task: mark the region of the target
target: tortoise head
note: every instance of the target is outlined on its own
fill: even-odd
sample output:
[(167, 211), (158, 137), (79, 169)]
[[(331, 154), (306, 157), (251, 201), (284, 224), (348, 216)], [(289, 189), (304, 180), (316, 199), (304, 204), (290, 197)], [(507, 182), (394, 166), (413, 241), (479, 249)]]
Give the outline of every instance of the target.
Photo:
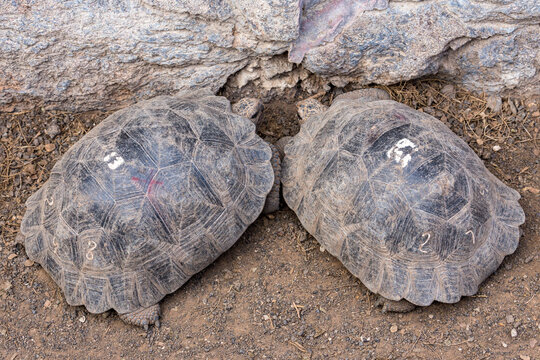
[(262, 102), (258, 99), (254, 98), (244, 98), (232, 105), (232, 111), (237, 114), (241, 116), (245, 117), (252, 121), (256, 126), (260, 118), (263, 110), (263, 106)]
[(304, 100), (300, 101), (296, 103), (297, 111), (300, 118), (299, 122), (302, 126), (308, 119), (312, 117), (320, 114), (324, 112), (328, 107), (324, 105), (313, 97), (311, 97)]

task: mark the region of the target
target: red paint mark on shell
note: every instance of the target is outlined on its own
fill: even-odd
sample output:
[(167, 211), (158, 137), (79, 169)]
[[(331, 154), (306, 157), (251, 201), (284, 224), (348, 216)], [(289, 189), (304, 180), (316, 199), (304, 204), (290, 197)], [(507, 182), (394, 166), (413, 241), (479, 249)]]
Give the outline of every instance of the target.
[[(155, 180), (154, 177), (156, 173), (157, 172), (153, 170), (148, 174), (151, 175), (146, 178), (146, 179), (133, 176), (130, 180), (135, 181), (140, 190), (144, 191), (146, 188), (146, 195), (149, 196), (153, 195), (154, 192), (157, 187), (158, 186), (164, 184), (162, 183), (164, 182)], [(148, 179), (149, 178), (152, 180), (148, 181)]]

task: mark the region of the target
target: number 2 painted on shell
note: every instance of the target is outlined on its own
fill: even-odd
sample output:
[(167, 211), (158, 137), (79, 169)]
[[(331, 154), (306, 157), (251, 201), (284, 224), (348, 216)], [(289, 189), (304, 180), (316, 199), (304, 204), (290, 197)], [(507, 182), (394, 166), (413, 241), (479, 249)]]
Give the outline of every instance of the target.
[(469, 235), (471, 235), (472, 239), (472, 243), (475, 244), (475, 236), (473, 231), (471, 230), (468, 231), (464, 234)]
[(427, 253), (427, 251), (425, 250), (423, 250), (423, 246), (427, 244), (427, 243), (430, 239), (431, 236), (429, 232), (428, 232), (421, 234), (422, 238), (423, 238), (427, 236), (427, 239), (420, 245), (419, 250), (419, 251), (423, 253)]

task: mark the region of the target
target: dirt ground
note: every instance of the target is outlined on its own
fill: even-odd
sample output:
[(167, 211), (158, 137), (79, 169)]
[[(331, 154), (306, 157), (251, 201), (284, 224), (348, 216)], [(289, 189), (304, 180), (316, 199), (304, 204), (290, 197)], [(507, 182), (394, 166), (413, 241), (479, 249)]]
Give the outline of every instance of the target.
[[(167, 296), (162, 303), (162, 326), (147, 333), (142, 329), (124, 324), (113, 311), (98, 315), (90, 314), (82, 307), (69, 307), (58, 287), (39, 265), (28, 260), (22, 246), (14, 242), (24, 211), (24, 202), (47, 178), (54, 162), (87, 131), (108, 115), (100, 112), (77, 114), (38, 110), (17, 114), (0, 114), (0, 359), (52, 359), (147, 359), (158, 358), (193, 359), (540, 359), (540, 175), (540, 103), (531, 99), (503, 99), (501, 110), (489, 108), (485, 97), (471, 94), (437, 79), (426, 79), (387, 87), (394, 98), (439, 118), (467, 141), (495, 175), (520, 192), (527, 219), (517, 252), (506, 258), (500, 268), (482, 284), (477, 295), (465, 298), (456, 304), (436, 304), (404, 314), (383, 313), (374, 306), (376, 298), (333, 257), (321, 251), (317, 242), (303, 230), (294, 213), (285, 207), (276, 214), (260, 217), (231, 249), (175, 293)], [(272, 142), (284, 135), (294, 135), (299, 129), (294, 102), (309, 96), (298, 88), (263, 96), (266, 107), (260, 128), (261, 135)], [(248, 87), (240, 93), (227, 88), (222, 92), (232, 100), (246, 94), (258, 95), (255, 89)], [(326, 103), (343, 90), (332, 88), (320, 97)]]

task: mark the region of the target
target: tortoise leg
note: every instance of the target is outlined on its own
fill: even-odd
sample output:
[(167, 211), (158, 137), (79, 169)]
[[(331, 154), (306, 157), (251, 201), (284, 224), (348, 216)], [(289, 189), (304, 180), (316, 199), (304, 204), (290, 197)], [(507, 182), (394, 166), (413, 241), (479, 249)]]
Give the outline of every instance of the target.
[(161, 313), (159, 304), (156, 304), (149, 307), (136, 310), (132, 312), (123, 314), (119, 314), (120, 319), (129, 324), (142, 327), (146, 330), (148, 330), (148, 326), (154, 324), (158, 327), (160, 326), (159, 318)]
[(406, 300), (395, 301), (387, 299), (381, 296), (380, 295), (375, 304), (376, 307), (381, 306), (383, 313), (389, 312), (393, 312), (404, 313), (409, 312), (415, 309), (416, 305), (413, 304)]
[(279, 150), (273, 144), (269, 144), (272, 150), (272, 154), (271, 163), (274, 170), (274, 183), (270, 192), (267, 196), (265, 204), (263, 209), (263, 213), (266, 214), (279, 210), (280, 198), (280, 185), (281, 167), (281, 163), (279, 154)]
[(284, 136), (277, 141), (275, 145), (279, 152), (280, 158), (282, 161), (285, 156), (285, 147), (292, 139), (292, 137), (290, 136)]

